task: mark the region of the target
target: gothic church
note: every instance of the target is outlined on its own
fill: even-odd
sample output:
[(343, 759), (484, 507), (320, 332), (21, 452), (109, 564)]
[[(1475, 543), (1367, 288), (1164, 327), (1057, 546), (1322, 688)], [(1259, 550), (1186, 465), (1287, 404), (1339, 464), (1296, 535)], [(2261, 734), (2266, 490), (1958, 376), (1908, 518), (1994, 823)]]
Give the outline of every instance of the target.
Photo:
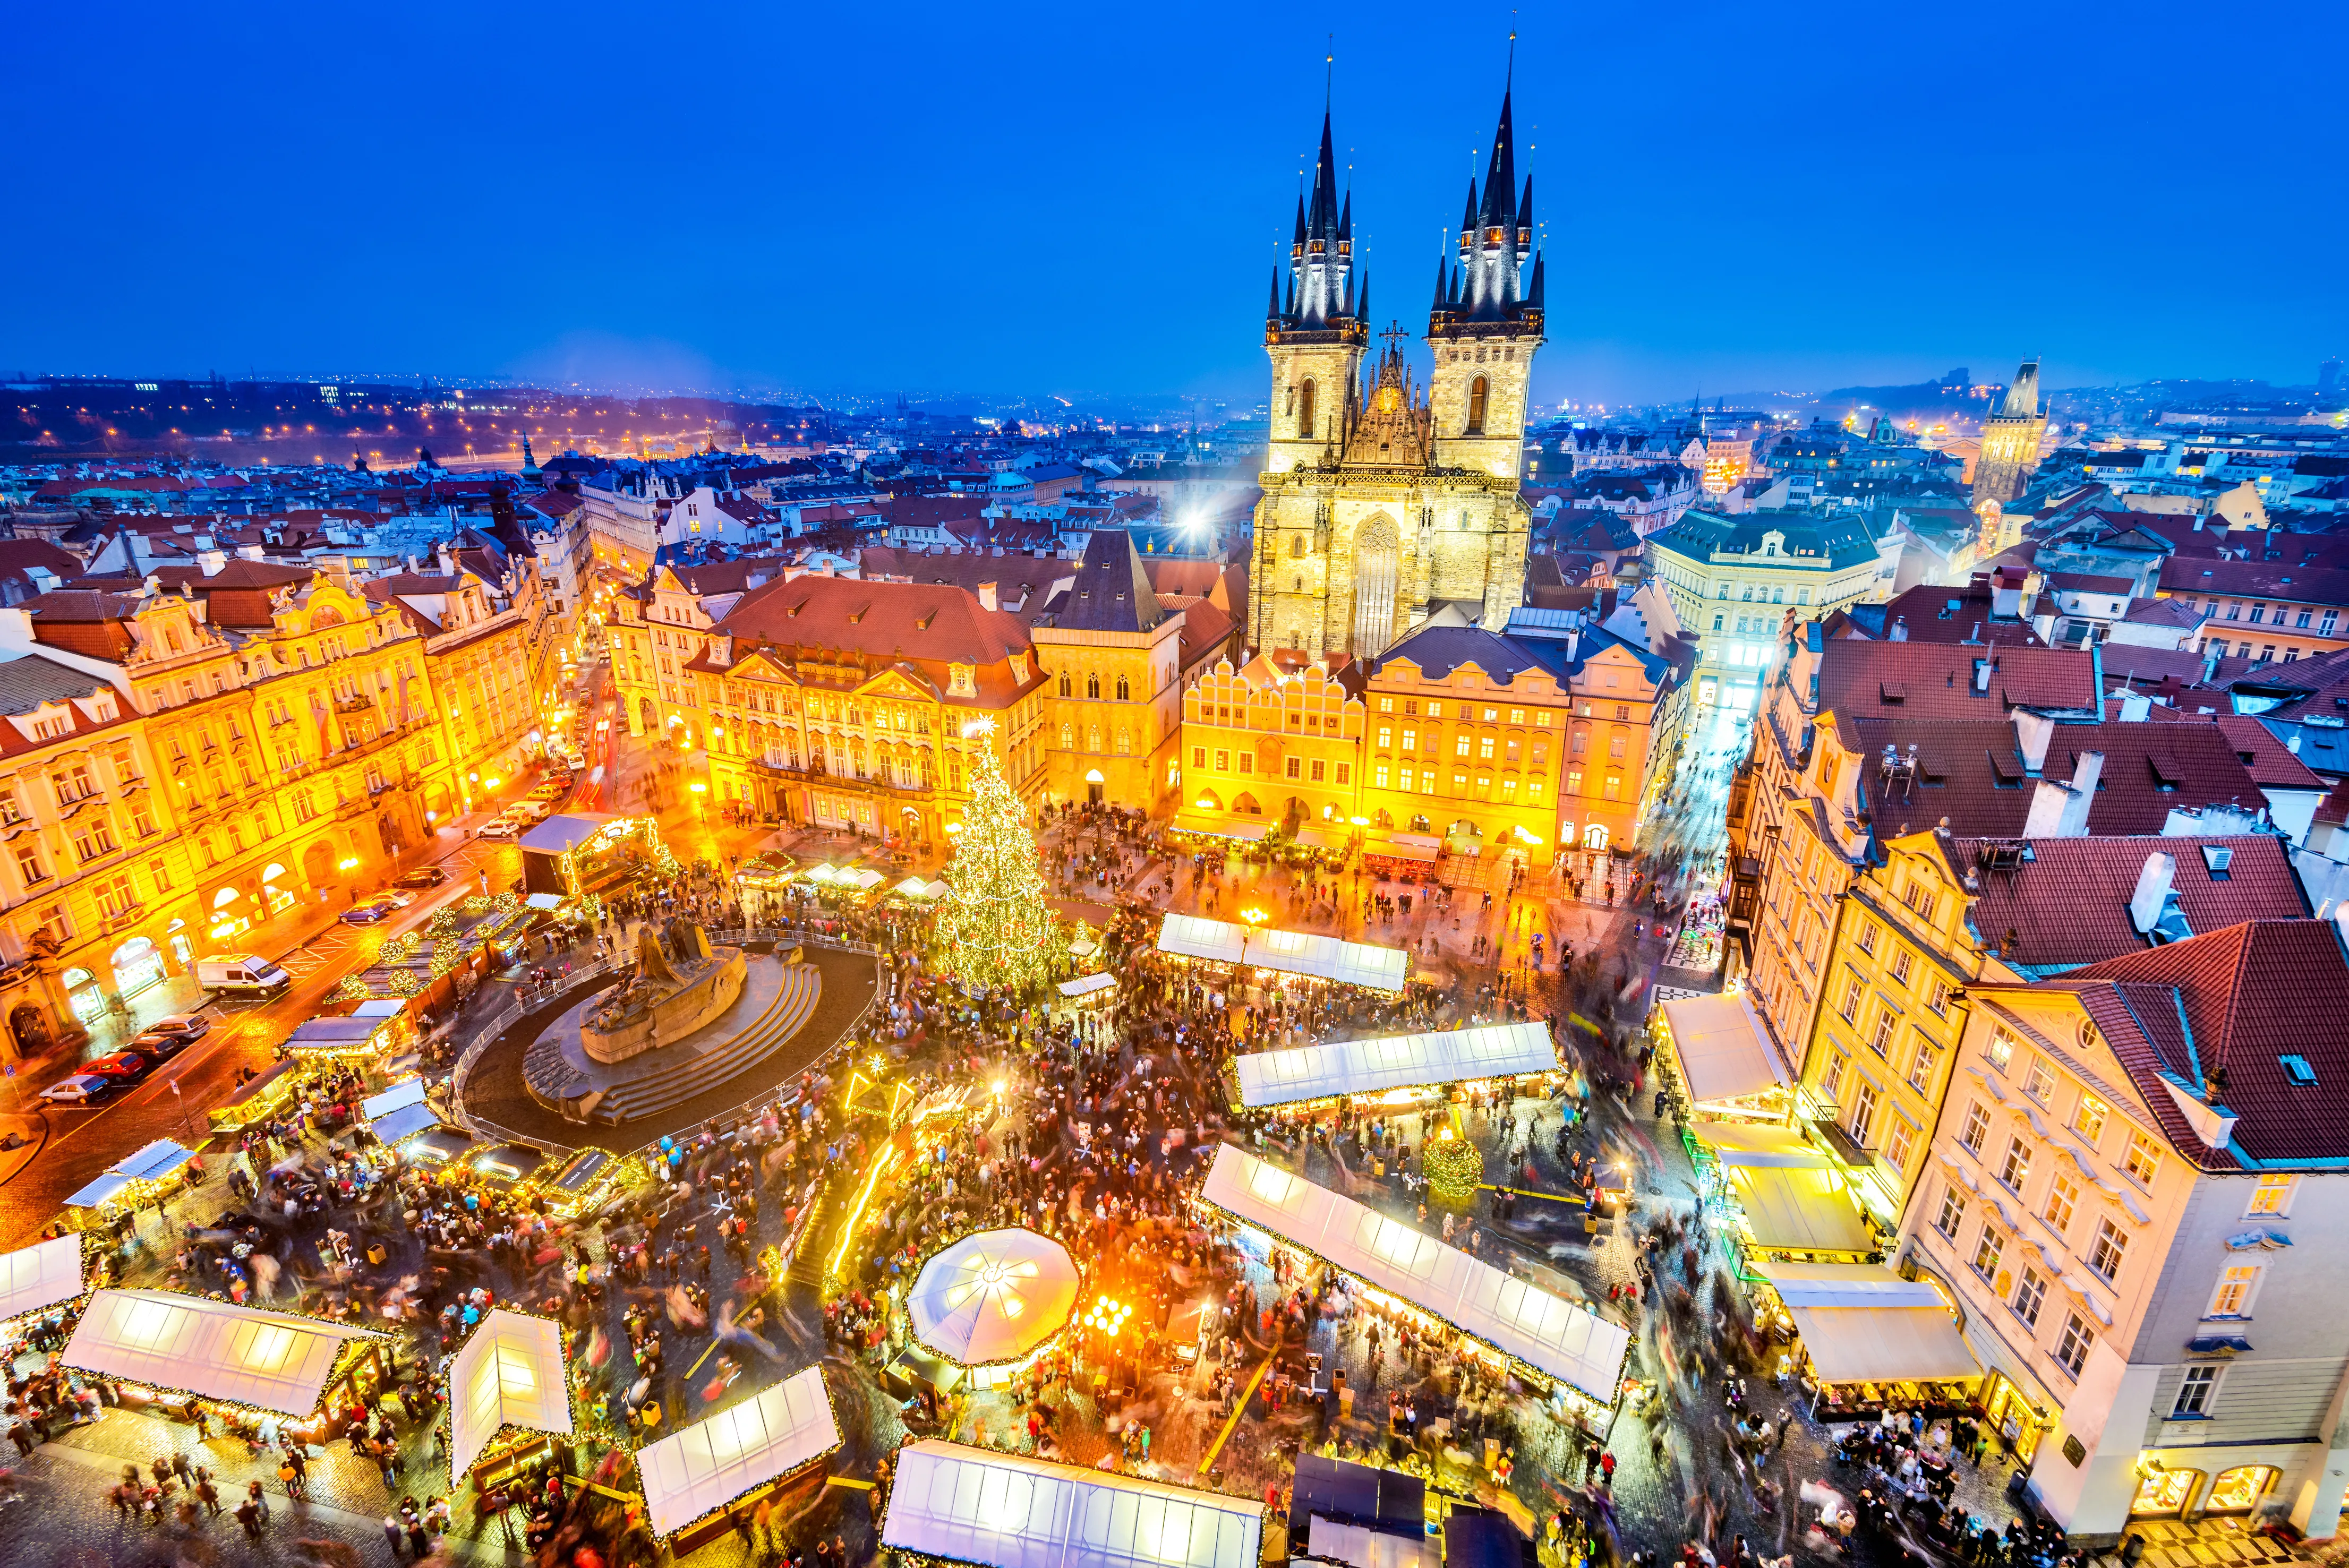
[(1327, 111), (1310, 201), (1300, 198), (1287, 278), (1275, 267), (1265, 337), (1273, 372), (1270, 441), (1256, 517), (1250, 643), (1261, 648), (1374, 656), (1434, 614), (1498, 632), (1522, 598), (1530, 513), (1518, 493), (1532, 357), (1543, 340), (1543, 263), (1534, 255), (1531, 178), (1516, 188), (1509, 98), (1506, 91), (1483, 190), (1472, 177), (1454, 256), (1440, 256), (1426, 340), (1434, 356), (1433, 378), (1423, 388), (1403, 361), (1398, 327), (1381, 334), (1387, 346), (1373, 356), (1367, 275), (1356, 275), (1350, 195), (1340, 198)]

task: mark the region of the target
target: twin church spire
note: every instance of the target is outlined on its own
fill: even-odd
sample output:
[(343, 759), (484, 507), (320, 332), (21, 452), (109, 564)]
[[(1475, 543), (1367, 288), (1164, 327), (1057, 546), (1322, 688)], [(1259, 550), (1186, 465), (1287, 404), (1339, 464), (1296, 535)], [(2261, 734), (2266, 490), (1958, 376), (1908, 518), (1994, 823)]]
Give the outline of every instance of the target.
[(1300, 192), (1294, 229), (1286, 297), (1279, 266), (1274, 268), (1268, 324), (1284, 335), (1332, 333), (1356, 342), (1367, 340), (1367, 278), (1358, 286), (1354, 274), (1350, 191), (1341, 197), (1338, 190), (1330, 111), (1326, 109), (1310, 199)]

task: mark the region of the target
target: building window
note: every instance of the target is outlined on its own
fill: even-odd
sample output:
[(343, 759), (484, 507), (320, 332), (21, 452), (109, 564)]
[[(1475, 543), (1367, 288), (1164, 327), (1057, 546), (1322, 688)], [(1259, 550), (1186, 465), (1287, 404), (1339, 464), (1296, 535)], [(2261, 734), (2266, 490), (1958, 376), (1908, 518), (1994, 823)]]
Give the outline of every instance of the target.
[(1340, 762), (1336, 765), (1334, 783), (1341, 787), (1349, 785), (1350, 780), (1350, 763)]
[(2069, 1314), (2055, 1353), (2056, 1359), (2075, 1379), (2079, 1376), (2094, 1342), (2094, 1336), (2086, 1322), (2076, 1313)]
[(1874, 1116), (1878, 1107), (1878, 1090), (1873, 1083), (1862, 1077), (1855, 1091), (1853, 1110), (1848, 1124), (1848, 1130), (1855, 1143), (1863, 1148), (1868, 1147)]
[(1968, 1149), (1978, 1156), (1983, 1152), (1990, 1126), (1990, 1117), (1981, 1102), (1970, 1102), (1961, 1138), (1962, 1142)]
[(1896, 1114), (1889, 1128), (1883, 1151), (1886, 1158), (1894, 1168), (1904, 1170), (1908, 1160), (1915, 1146), (1917, 1130), (1903, 1118)]
[(1309, 781), (1319, 783), (1325, 782), (1326, 763), (1322, 760), (1316, 759), (1311, 762), (1309, 769)]
[(1289, 779), (1298, 779), (1301, 777), (1302, 758), (1291, 757), (1285, 760), (1285, 776)]
[(2029, 1066), (2023, 1083), (2023, 1093), (2044, 1105), (2055, 1085), (2054, 1077), (2044, 1059), (2034, 1056)]
[(2149, 1188), (2158, 1169), (2159, 1158), (2158, 1146), (2143, 1133), (2132, 1131), (2125, 1161), (2125, 1171), (2132, 1179)]
[(2083, 1094), (2072, 1122), (2075, 1130), (2093, 1146), (2097, 1142), (2109, 1114), (2109, 1109), (2102, 1100), (2092, 1095)]
[(1839, 1098), (1848, 1059), (1840, 1052), (1830, 1053), (1827, 1066), (1822, 1077), (1822, 1089), (1826, 1098), (1832, 1100)]
[(2015, 1042), (2002, 1029), (1993, 1027), (1986, 1053), (1994, 1066), (2002, 1069), (2011, 1062)]
[(1947, 1182), (1944, 1186), (1941, 1202), (1933, 1222), (1935, 1228), (1947, 1240), (1954, 1242), (1966, 1212), (1967, 1202), (1962, 1191), (1955, 1182)]
[(2095, 1242), (2088, 1260), (2092, 1269), (2109, 1283), (2116, 1282), (2125, 1258), (2127, 1238), (2108, 1217), (2099, 1221)]
[(2172, 1409), (2172, 1418), (2206, 1418), (2220, 1370), (2217, 1365), (2205, 1363), (2186, 1367)]
[(2003, 1239), (1992, 1224), (1985, 1221), (1971, 1260), (1971, 1267), (1986, 1280), (1993, 1281), (2002, 1255)]
[(1848, 1023), (1856, 1023), (1857, 1015), (1864, 992), (1864, 983), (1857, 976), (1848, 978), (1845, 996), (1839, 1011), (1842, 1017)]
[(2297, 1177), (2290, 1174), (2269, 1174), (2260, 1177), (2246, 1215), (2282, 1217), (2288, 1215)]
[(1898, 1018), (1895, 1009), (1889, 1004), (1883, 1004), (1879, 1008), (1876, 1025), (1868, 1042), (1870, 1049), (1881, 1058), (1886, 1057)]
[(1929, 1094), (1937, 1059), (1937, 1047), (1920, 1033), (1916, 1037), (1913, 1054), (1909, 1063), (1907, 1080), (1920, 1094)]
[(1374, 764), (1373, 776), (1373, 787), (1383, 789), (1389, 787), (1389, 767), (1385, 762)]
[(1876, 950), (1878, 936), (1878, 928), (1871, 923), (1862, 921), (1857, 936), (1857, 944), (1861, 952), (1872, 955)]
[(2012, 1190), (2019, 1191), (2028, 1179), (2031, 1161), (2030, 1149), (2019, 1135), (2011, 1136), (1999, 1172), (1999, 1180)]
[(1891, 965), (1891, 970), (1895, 982), (1903, 986), (1907, 985), (1913, 968), (1913, 954), (1904, 947), (1894, 954)]
[(2036, 1326), (2044, 1300), (2046, 1282), (2034, 1267), (2025, 1264), (2012, 1304), (2013, 1310), (2027, 1326)]
[(1215, 770), (1220, 773), (1230, 771), (1230, 755), (1226, 749), (1219, 748), (1215, 752)]
[(1468, 391), (1467, 416), (1464, 434), (1470, 436), (1480, 436), (1485, 433), (1485, 417), (1489, 393), (1488, 382), (1485, 377), (1480, 376), (1473, 379)]
[(2239, 1264), (2225, 1268), (2212, 1299), (2206, 1317), (2245, 1317), (2249, 1315), (2261, 1272), (2259, 1265)]
[(1203, 769), (1206, 767), (1205, 748), (1194, 747), (1192, 753), (1193, 761), (1192, 765), (1195, 769)]

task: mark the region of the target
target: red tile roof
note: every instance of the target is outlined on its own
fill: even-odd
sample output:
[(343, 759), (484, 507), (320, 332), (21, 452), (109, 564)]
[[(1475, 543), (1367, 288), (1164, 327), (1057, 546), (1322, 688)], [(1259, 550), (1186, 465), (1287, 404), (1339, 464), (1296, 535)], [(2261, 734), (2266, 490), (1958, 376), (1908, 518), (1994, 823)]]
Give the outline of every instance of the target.
[[(2028, 858), (2010, 871), (1982, 864), (1982, 851), (2001, 841), (1971, 838), (1953, 842), (1956, 862), (1975, 870), (1980, 890), (1971, 918), (1984, 943), (1997, 945), (2005, 963), (2034, 970), (2070, 969), (2151, 946), (2136, 930), (2127, 909), (2148, 855), (2166, 852), (2174, 861), (2172, 889), (2191, 931), (2205, 934), (2249, 920), (2298, 918), (2311, 913), (2281, 838), (2271, 835), (2181, 837), (2136, 836), (2028, 840)], [(2229, 851), (2225, 880), (2216, 880), (2203, 851), (2205, 845)]]
[[(2044, 985), (2080, 994), (2181, 1151), (2207, 1170), (2238, 1169), (2241, 1162), (2204, 1146), (2185, 1124), (2158, 1079), (2167, 1072), (2199, 1090), (2202, 1077), (2225, 1072), (2220, 1101), (2238, 1116), (2232, 1144), (2250, 1162), (2349, 1160), (2349, 957), (2333, 922), (2302, 919), (2250, 922), (2175, 944), (2108, 959)], [(2314, 1083), (2296, 1084), (2279, 1058), (2298, 1056), (2314, 1070)]]
[(2161, 589), (2178, 595), (2222, 595), (2261, 597), (2289, 602), (2331, 605), (2349, 604), (2349, 571), (2337, 566), (2312, 565), (2258, 560), (2243, 561), (2209, 557), (2172, 558), (2164, 562), (2159, 580)]
[[(1855, 718), (2002, 718), (2014, 706), (2092, 710), (2097, 702), (2093, 656), (2087, 650), (1849, 639), (1830, 641), (1822, 648), (1818, 681), (1819, 709)], [(1987, 691), (1975, 691), (1975, 661), (1986, 657), (1993, 662)]]
[(1013, 653), (1030, 649), (1025, 624), (1016, 614), (983, 609), (974, 594), (957, 586), (874, 582), (805, 574), (750, 590), (713, 629), (711, 635), (733, 637), (736, 660), (762, 645), (819, 653), (856, 653), (869, 667), (895, 661), (919, 668), (942, 691), (949, 688), (949, 664), (975, 665), (979, 706), (1004, 707), (1045, 677), (1031, 659), (1027, 682), (1015, 682), (1007, 661)]

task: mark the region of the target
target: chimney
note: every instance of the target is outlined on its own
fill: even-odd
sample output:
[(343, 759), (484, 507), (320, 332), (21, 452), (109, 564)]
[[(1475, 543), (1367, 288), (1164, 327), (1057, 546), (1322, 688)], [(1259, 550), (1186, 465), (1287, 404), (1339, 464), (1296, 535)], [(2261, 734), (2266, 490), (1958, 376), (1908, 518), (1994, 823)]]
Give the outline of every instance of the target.
[(1993, 580), (1991, 595), (1993, 617), (2019, 618), (2022, 606), (2023, 592), (2020, 582), (2009, 583), (2002, 575)]
[(2036, 775), (2043, 771), (2054, 725), (2053, 718), (2027, 709), (2017, 709), (2013, 716), (2018, 748), (2022, 755), (2026, 772)]
[(1986, 694), (1992, 680), (1994, 666), (1990, 659), (1978, 657), (1973, 662), (1973, 690), (1979, 694)]
[(2064, 801), (2057, 835), (2063, 837), (2086, 837), (2089, 813), (2095, 799), (2105, 759), (2102, 752), (2091, 751), (2079, 755), (2068, 798)]
[(991, 581), (979, 583), (977, 589), (977, 594), (983, 608), (992, 612), (999, 608), (997, 583)]
[(1909, 641), (1909, 634), (1905, 624), (1905, 615), (1896, 617), (1888, 635), (1888, 641), (1898, 643)]
[(220, 573), (224, 568), (227, 559), (223, 552), (208, 548), (199, 552), (197, 558), (203, 576), (208, 577)]
[(2144, 862), (2129, 906), (2132, 923), (2140, 935), (2150, 935), (2160, 920), (2172, 888), (2176, 867), (2175, 860), (2168, 853), (2156, 851), (2148, 854)]
[(264, 552), (263, 547), (258, 545), (243, 545), (237, 548), (236, 554), (238, 559), (256, 562), (264, 560)]

